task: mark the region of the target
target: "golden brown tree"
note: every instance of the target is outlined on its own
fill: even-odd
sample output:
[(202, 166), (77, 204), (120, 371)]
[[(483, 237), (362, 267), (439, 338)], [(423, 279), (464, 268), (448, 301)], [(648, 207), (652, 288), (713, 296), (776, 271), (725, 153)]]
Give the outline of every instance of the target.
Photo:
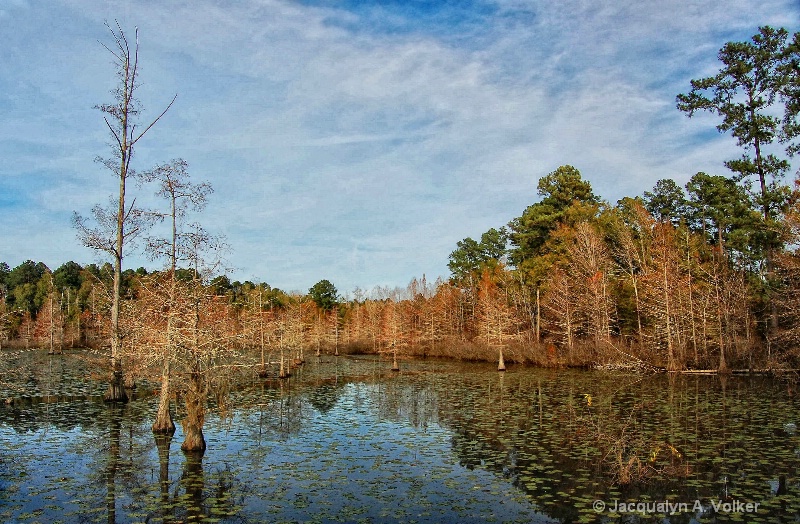
[(179, 290), (177, 272), (179, 262), (188, 262), (192, 255), (191, 239), (185, 237), (184, 231), (186, 214), (189, 210), (200, 211), (205, 207), (208, 195), (213, 191), (208, 183), (192, 183), (188, 170), (188, 164), (182, 159), (175, 159), (168, 163), (160, 165), (144, 174), (143, 179), (147, 182), (155, 183), (158, 187), (156, 195), (167, 201), (167, 209), (159, 214), (168, 221), (169, 233), (167, 237), (152, 237), (148, 239), (147, 246), (148, 253), (155, 259), (166, 259), (168, 266), (168, 282), (165, 289), (164, 304), (166, 311), (165, 341), (161, 353), (162, 367), (161, 386), (158, 411), (152, 429), (155, 433), (174, 433), (175, 427), (170, 410), (170, 385), (172, 362), (177, 348), (174, 334)]

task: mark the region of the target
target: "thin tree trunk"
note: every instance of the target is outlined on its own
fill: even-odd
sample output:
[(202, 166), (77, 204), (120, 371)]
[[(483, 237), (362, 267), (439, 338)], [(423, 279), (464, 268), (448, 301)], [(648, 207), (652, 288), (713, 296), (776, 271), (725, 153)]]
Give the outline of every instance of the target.
[(663, 293), (665, 312), (665, 331), (667, 344), (668, 360), (668, 370), (673, 371), (677, 370), (677, 365), (675, 361), (673, 344), (671, 332), (670, 317), (671, 313), (670, 308), (668, 278), (666, 253), (665, 252), (664, 268), (663, 273), (664, 295)]
[(129, 90), (135, 86), (129, 86), (129, 70), (130, 64), (126, 55), (124, 66), (124, 76), (123, 89), (124, 105), (121, 116), (121, 129), (118, 137), (120, 153), (119, 191), (116, 232), (111, 318), (111, 361), (112, 373), (111, 382), (105, 396), (105, 402), (127, 402), (128, 398), (124, 386), (123, 370), (121, 362), (122, 338), (119, 322), (121, 302), (122, 267), (123, 253), (126, 185), (129, 149), (128, 140), (128, 111), (130, 100)]
[(51, 287), (49, 300), (50, 312), (50, 345), (49, 354), (54, 354), (54, 331), (55, 327), (54, 320), (54, 301), (52, 285), (52, 276), (51, 279)]
[(718, 372), (722, 373), (727, 373), (729, 371), (726, 358), (724, 334), (723, 309), (722, 300), (720, 294), (718, 276), (716, 277), (717, 282), (715, 286), (716, 290), (717, 309), (718, 321), (718, 329), (719, 349), (720, 355)]
[(696, 330), (695, 313), (693, 295), (693, 291), (692, 276), (689, 244), (688, 231), (687, 234), (687, 263), (688, 285), (688, 293), (690, 313), (691, 331), (692, 332), (691, 339), (694, 352), (694, 356), (695, 366), (699, 365), (699, 359), (696, 335)]
[(155, 422), (152, 427), (152, 431), (157, 434), (173, 435), (176, 429), (170, 410), (170, 404), (171, 390), (170, 386), (171, 376), (171, 358), (168, 354), (163, 364), (161, 386), (159, 397), (159, 403)]
[(536, 292), (536, 322), (535, 326), (536, 340), (537, 343), (541, 341), (540, 334), (541, 317), (540, 298), (540, 291), (538, 286)]

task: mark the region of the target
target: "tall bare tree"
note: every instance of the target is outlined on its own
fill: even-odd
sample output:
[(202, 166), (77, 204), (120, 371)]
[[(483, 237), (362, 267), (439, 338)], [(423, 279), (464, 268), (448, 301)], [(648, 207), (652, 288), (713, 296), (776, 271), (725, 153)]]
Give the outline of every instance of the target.
[(138, 118), (141, 112), (135, 93), (139, 85), (138, 81), (139, 51), (138, 28), (135, 32), (135, 41), (132, 46), (119, 23), (115, 23), (115, 28), (106, 23), (113, 41), (111, 46), (103, 45), (111, 54), (117, 71), (118, 85), (112, 92), (114, 102), (96, 106), (105, 114), (104, 119), (111, 135), (112, 157), (97, 159), (118, 177), (119, 194), (108, 210), (96, 205), (92, 212), (97, 225), (92, 228), (81, 215), (75, 214), (74, 223), (84, 244), (88, 247), (107, 253), (113, 258), (114, 276), (112, 294), (111, 323), (111, 356), (112, 380), (104, 399), (113, 402), (124, 402), (128, 400), (124, 387), (121, 357), (123, 339), (120, 327), (120, 305), (124, 249), (129, 241), (139, 234), (146, 223), (147, 214), (135, 208), (135, 198), (129, 203), (125, 201), (128, 178), (135, 175), (131, 167), (135, 147), (138, 142), (169, 109), (176, 99), (177, 94), (163, 111), (142, 129), (138, 124)]
[(609, 275), (611, 271), (612, 261), (606, 243), (596, 228), (587, 222), (581, 222), (576, 227), (574, 242), (569, 247), (571, 257), (570, 274), (575, 280), (578, 285), (578, 309), (585, 322), (587, 334), (593, 339), (595, 349), (599, 349), (602, 342), (610, 340), (613, 315), (615, 308), (609, 290)]

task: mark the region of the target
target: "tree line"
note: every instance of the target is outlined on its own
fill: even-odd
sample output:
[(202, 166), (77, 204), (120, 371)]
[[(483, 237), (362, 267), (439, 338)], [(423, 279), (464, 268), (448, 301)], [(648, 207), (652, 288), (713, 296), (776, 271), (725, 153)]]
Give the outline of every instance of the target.
[[(301, 334), (307, 345), (380, 350), (485, 358), (487, 348), (507, 348), (513, 360), (581, 365), (637, 361), (671, 369), (788, 364), (794, 356), (794, 268), (797, 190), (783, 182), (798, 148), (800, 97), (800, 34), (791, 35), (785, 30), (762, 26), (749, 42), (729, 42), (717, 54), (723, 67), (716, 76), (691, 81), (691, 91), (677, 96), (677, 108), (690, 116), (704, 110), (720, 116), (719, 131), (734, 136), (743, 154), (725, 163), (731, 176), (696, 173), (683, 188), (673, 180), (660, 180), (641, 196), (624, 198), (612, 205), (599, 197), (577, 169), (566, 164), (538, 180), (538, 200), (506, 225), (458, 242), (449, 259), (450, 278), (432, 283), (414, 279), (406, 289), (377, 290), (370, 296), (357, 289), (352, 300), (342, 301), (330, 281), (321, 281), (305, 296), (291, 295), (263, 284), (231, 282), (225, 274), (202, 274), (203, 285), (219, 307), (229, 307), (241, 325), (254, 307), (277, 318), (294, 308), (304, 310)], [(134, 123), (140, 111), (135, 98), (138, 46), (131, 49), (120, 27), (110, 28), (115, 46), (110, 48), (118, 67), (119, 86), (112, 104), (101, 105), (115, 146), (114, 158), (101, 160), (121, 180), (120, 197), (107, 209), (97, 206), (92, 210), (93, 223), (76, 214), (75, 223), (84, 244), (111, 255), (113, 262), (99, 267), (69, 262), (54, 270), (29, 260), (14, 269), (0, 266), (3, 338), (55, 345), (97, 345), (110, 329), (98, 319), (114, 315), (116, 296), (136, 303), (141, 290), (165, 271), (122, 270), (122, 246), (143, 234), (150, 257), (166, 261), (173, 287), (200, 277), (201, 249), (219, 249), (223, 242), (185, 220), (188, 210), (201, 210), (212, 189), (207, 183), (192, 184), (185, 160), (174, 160), (140, 175), (129, 168), (134, 146), (173, 103), (140, 133)], [(124, 203), (124, 182), (132, 176), (159, 184), (157, 194), (166, 200), (164, 210), (143, 210)], [(147, 237), (148, 225), (165, 218), (172, 225), (170, 238)]]
[[(403, 288), (377, 288), (368, 293), (357, 288), (346, 301), (328, 279), (316, 283), (306, 294), (288, 293), (264, 283), (231, 281), (227, 275), (203, 273), (204, 268), (173, 266), (153, 272), (142, 268), (122, 272), (125, 339), (153, 342), (143, 334), (169, 319), (174, 302), (190, 300), (205, 322), (218, 323), (216, 340), (245, 352), (256, 349), (257, 364), (266, 366), (283, 347), (285, 368), (305, 352), (357, 352), (495, 359), (500, 348), (513, 361), (555, 365), (645, 364), (668, 369), (794, 366), (800, 323), (795, 310), (800, 288), (794, 269), (800, 264), (795, 247), (800, 229), (800, 187), (787, 188), (779, 219), (766, 227), (758, 206), (743, 186), (724, 176), (698, 173), (683, 188), (671, 180), (661, 180), (641, 197), (623, 198), (613, 206), (598, 198), (576, 168), (564, 165), (538, 181), (541, 199), (504, 227), (458, 242), (449, 259), (450, 279), (430, 282), (423, 276)], [(0, 262), (0, 302), (4, 343), (62, 347), (107, 345), (113, 275), (112, 265), (65, 263), (55, 270), (29, 260), (12, 269)], [(772, 328), (773, 303), (778, 311), (778, 328)], [(771, 266), (765, 264), (767, 249), (772, 249)]]

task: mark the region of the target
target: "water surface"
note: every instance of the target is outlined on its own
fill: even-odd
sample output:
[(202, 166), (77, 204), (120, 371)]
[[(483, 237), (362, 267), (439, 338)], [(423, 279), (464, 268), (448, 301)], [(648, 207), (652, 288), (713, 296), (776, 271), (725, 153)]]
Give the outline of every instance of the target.
[(150, 432), (157, 399), (145, 386), (122, 409), (102, 404), (103, 384), (85, 378), (95, 367), (75, 355), (48, 356), (37, 353), (35, 371), (16, 377), (17, 391), (0, 391), (0, 397), (15, 395), (15, 405), (0, 407), (0, 520), (7, 522), (498, 522), (754, 522), (795, 521), (800, 513), (797, 480), (800, 447), (796, 398), (791, 381), (764, 377), (650, 376), (512, 367), (502, 375), (491, 366), (427, 360), (403, 362), (400, 374), (389, 371), (390, 363), (373, 358), (312, 358), (286, 382), (250, 380), (229, 396), (226, 409), (213, 409), (205, 428), (209, 448), (202, 460), (180, 453), (181, 429), (171, 441), (156, 441)]

